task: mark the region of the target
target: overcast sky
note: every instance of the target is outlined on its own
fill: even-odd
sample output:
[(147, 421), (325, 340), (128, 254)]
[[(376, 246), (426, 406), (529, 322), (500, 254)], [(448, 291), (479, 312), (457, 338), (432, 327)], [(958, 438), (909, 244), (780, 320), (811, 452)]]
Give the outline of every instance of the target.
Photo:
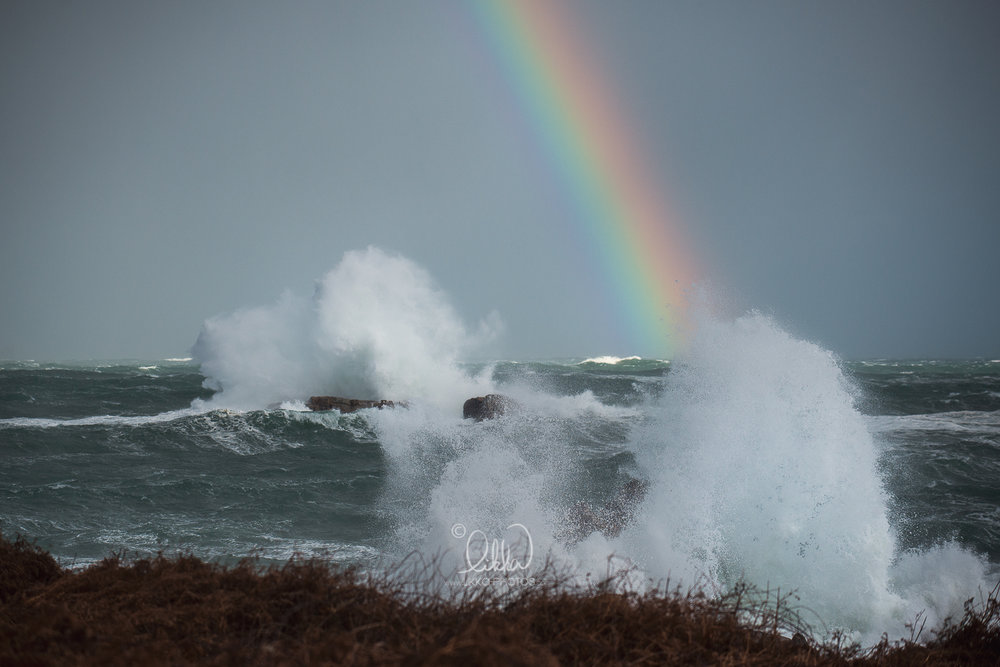
[[(0, 359), (155, 358), (186, 355), (206, 318), (242, 307), (273, 303), (285, 289), (305, 295), (347, 250), (375, 245), (411, 258), (429, 271), (470, 326), (495, 309), (507, 325), (494, 353), (519, 358), (633, 353), (607, 322), (616, 309), (594, 297), (602, 277), (582, 261), (583, 249), (553, 220), (552, 173), (538, 157), (467, 6), (459, 0), (333, 2), (55, 2), (5, 2), (0, 30)], [(794, 332), (848, 357), (1000, 356), (1000, 3), (967, 1), (699, 2), (633, 1), (572, 3), (594, 52), (600, 59), (712, 282), (740, 304), (772, 312)]]

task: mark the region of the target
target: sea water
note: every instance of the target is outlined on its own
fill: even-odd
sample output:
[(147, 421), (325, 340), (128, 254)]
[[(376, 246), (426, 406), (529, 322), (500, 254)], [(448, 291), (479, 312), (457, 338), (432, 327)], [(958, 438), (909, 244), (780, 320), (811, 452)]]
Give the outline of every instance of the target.
[[(668, 582), (721, 593), (741, 581), (794, 594), (818, 635), (842, 628), (864, 642), (901, 635), (919, 612), (933, 625), (994, 587), (1000, 551), (1000, 360), (842, 360), (826, 349), (791, 336), (769, 317), (753, 312), (734, 318), (703, 317), (690, 348), (673, 360), (605, 357), (465, 363), (462, 355), (498, 332), (497, 318), (466, 328), (424, 270), (402, 258), (371, 250), (348, 255), (308, 300), (286, 295), (275, 304), (223, 315), (206, 322), (190, 359), (64, 363), (4, 362), (0, 369), (0, 528), (5, 536), (26, 535), (70, 567), (83, 567), (115, 551), (137, 556), (183, 552), (228, 563), (248, 556), (278, 564), (297, 554), (374, 569), (422, 555), (453, 585), (490, 585), (498, 573), (529, 586), (548, 558), (581, 580), (627, 569), (636, 587)], [(309, 412), (303, 403), (313, 393), (409, 401), (407, 408)], [(502, 392), (517, 406), (496, 419), (479, 422), (461, 418), (464, 398)], [(580, 522), (581, 508), (598, 514), (620, 502), (629, 483), (643, 489), (633, 507), (612, 528)]]

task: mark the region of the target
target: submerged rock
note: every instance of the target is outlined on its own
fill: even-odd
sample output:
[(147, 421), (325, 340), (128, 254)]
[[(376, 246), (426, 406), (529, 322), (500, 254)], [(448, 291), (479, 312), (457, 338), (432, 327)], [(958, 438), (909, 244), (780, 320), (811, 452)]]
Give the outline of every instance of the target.
[(623, 486), (619, 488), (614, 498), (598, 510), (583, 501), (579, 501), (570, 508), (566, 522), (569, 527), (564, 536), (573, 544), (598, 531), (609, 538), (617, 537), (633, 519), (646, 495), (649, 484), (645, 481), (629, 477)]
[(367, 408), (406, 407), (406, 403), (402, 401), (382, 400), (372, 400), (356, 399), (333, 396), (311, 396), (305, 405), (312, 411), (326, 411), (335, 409), (343, 413), (348, 413)]
[(499, 394), (489, 394), (484, 396), (470, 398), (463, 404), (463, 418), (470, 418), (480, 421), (492, 419), (517, 410), (518, 405), (512, 398)]

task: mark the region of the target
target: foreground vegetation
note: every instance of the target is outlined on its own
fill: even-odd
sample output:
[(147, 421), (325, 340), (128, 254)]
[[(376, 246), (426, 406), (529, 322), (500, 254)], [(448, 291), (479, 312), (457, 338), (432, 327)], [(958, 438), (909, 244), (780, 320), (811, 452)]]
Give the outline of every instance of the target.
[(375, 581), (355, 571), (333, 567), (320, 560), (293, 561), (280, 568), (263, 570), (249, 560), (231, 568), (204, 562), (192, 556), (130, 560), (114, 555), (82, 571), (63, 570), (49, 554), (21, 538), (11, 541), (0, 538), (0, 665), (185, 664), (453, 664), (457, 665), (660, 664), (759, 665), (1000, 665), (1000, 603), (996, 589), (982, 604), (967, 603), (965, 615), (933, 631), (915, 631), (910, 639), (884, 642), (865, 650), (837, 639), (821, 644), (807, 638), (789, 601), (742, 588), (720, 599), (668, 589), (642, 595), (613, 592), (607, 582), (583, 590), (562, 585), (557, 576), (541, 576), (537, 584), (506, 595), (443, 595), (439, 592), (415, 592), (388, 578)]

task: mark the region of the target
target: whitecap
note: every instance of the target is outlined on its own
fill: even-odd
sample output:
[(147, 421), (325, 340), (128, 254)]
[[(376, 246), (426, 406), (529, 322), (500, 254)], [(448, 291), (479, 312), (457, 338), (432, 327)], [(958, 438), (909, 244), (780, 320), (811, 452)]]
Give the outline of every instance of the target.
[(641, 360), (641, 357), (637, 356), (620, 357), (614, 356), (606, 355), (586, 359), (578, 363), (578, 365), (589, 364), (616, 365), (626, 361), (630, 361)]

